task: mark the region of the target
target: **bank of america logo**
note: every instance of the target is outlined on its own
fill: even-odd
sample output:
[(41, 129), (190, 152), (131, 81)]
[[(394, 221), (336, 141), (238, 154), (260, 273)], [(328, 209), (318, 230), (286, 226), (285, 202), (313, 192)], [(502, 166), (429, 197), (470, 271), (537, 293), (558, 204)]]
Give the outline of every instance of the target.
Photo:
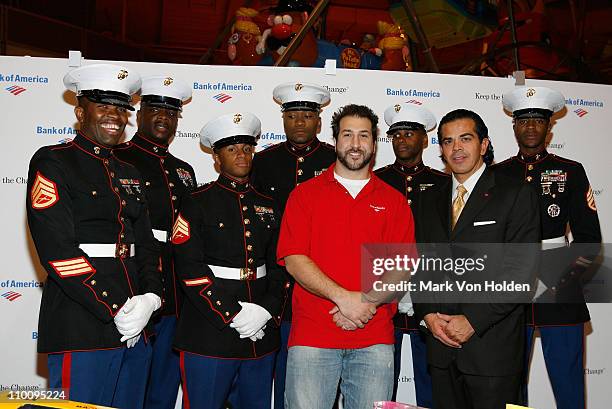
[(221, 103), (223, 103), (231, 99), (233, 97), (229, 95), (224, 93), (221, 93), (214, 96), (212, 97)]
[(406, 102), (411, 104), (422, 105), (422, 102), (413, 99), (413, 100), (406, 101)]
[(580, 108), (573, 111), (578, 117), (582, 117), (588, 114), (588, 111), (585, 110), (581, 108)]
[(13, 301), (22, 296), (20, 293), (12, 291), (10, 291), (3, 293), (1, 296), (8, 300), (9, 301)]
[(4, 89), (10, 92), (10, 93), (14, 95), (18, 95), (23, 92), (27, 89), (17, 85), (13, 85)]

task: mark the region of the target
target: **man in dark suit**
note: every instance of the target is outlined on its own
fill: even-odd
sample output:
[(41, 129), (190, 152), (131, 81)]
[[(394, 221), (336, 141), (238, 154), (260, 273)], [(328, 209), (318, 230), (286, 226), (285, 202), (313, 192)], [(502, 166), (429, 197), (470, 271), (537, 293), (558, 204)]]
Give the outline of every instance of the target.
[[(442, 156), (454, 176), (439, 188), (428, 190), (422, 198), (419, 211), (421, 222), (417, 232), (418, 241), (429, 243), (449, 243), (448, 248), (455, 252), (460, 243), (470, 243), (473, 248), (482, 250), (482, 245), (474, 243), (537, 243), (540, 237), (538, 212), (532, 210), (537, 207), (537, 197), (532, 189), (509, 178), (495, 174), (487, 167), (494, 159), (486, 125), (475, 112), (460, 109), (448, 113), (441, 119), (438, 131)], [(490, 409), (504, 408), (505, 403), (518, 403), (523, 363), (521, 358), (524, 348), (524, 310), (517, 303), (475, 302), (467, 299), (443, 303), (437, 296), (433, 302), (415, 304), (416, 317), (427, 330), (428, 362), (432, 379), (435, 409), (485, 408)], [(490, 257), (487, 263), (499, 268), (486, 267), (485, 274), (496, 273), (495, 278), (504, 274), (512, 279), (522, 271), (531, 271), (535, 268), (537, 252), (529, 252), (517, 257), (509, 257), (508, 253), (515, 255), (505, 244), (505, 254), (495, 260)]]

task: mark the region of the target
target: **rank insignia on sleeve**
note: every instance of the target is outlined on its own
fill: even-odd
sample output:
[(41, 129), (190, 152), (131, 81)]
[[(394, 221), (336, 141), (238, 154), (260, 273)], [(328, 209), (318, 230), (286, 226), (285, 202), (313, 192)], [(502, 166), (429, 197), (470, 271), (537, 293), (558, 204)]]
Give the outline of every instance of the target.
[(172, 240), (171, 240), (173, 244), (181, 244), (189, 240), (190, 236), (190, 226), (188, 221), (184, 219), (180, 213), (173, 227)]
[(83, 256), (77, 258), (62, 260), (50, 261), (51, 266), (52, 266), (58, 275), (62, 278), (66, 278), (80, 275), (90, 273), (95, 271), (93, 267)]
[(211, 282), (209, 278), (207, 277), (200, 277), (202, 278), (187, 279), (183, 280), (186, 286), (197, 286), (201, 285), (210, 284)]
[(594, 194), (591, 186), (589, 186), (589, 188), (586, 194), (586, 198), (587, 204), (590, 209), (594, 211), (598, 211), (597, 210), (594, 198)]
[(34, 209), (40, 210), (48, 208), (54, 205), (59, 199), (57, 187), (55, 183), (45, 177), (39, 172), (37, 172), (35, 181), (32, 185), (30, 194), (31, 196), (31, 204)]

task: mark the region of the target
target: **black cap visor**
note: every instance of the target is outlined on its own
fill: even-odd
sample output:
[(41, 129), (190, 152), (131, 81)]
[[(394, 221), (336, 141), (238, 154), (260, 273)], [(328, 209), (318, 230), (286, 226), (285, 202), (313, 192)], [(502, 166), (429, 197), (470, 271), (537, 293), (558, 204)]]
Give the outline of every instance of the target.
[(170, 97), (165, 96), (151, 95), (143, 95), (141, 98), (141, 103), (145, 103), (146, 105), (151, 106), (162, 108), (170, 109), (178, 111), (182, 111), (182, 101), (178, 99)]
[(309, 101), (293, 101), (282, 104), (282, 112), (295, 111), (307, 111), (320, 112), (321, 105), (315, 102)]
[(136, 110), (130, 105), (131, 98), (129, 95), (122, 93), (114, 91), (108, 91), (95, 89), (93, 90), (84, 90), (79, 93), (79, 96), (85, 97), (90, 101), (95, 103), (99, 103), (113, 105), (125, 108), (131, 111)]
[(552, 115), (552, 111), (546, 109), (536, 108), (528, 108), (526, 109), (517, 110), (513, 112), (513, 118), (518, 119), (536, 118), (549, 119)]
[(387, 132), (387, 135), (390, 135), (398, 131), (404, 130), (408, 131), (415, 130), (420, 130), (425, 131), (425, 126), (422, 124), (414, 122), (402, 121), (404, 122), (398, 122), (391, 125)]
[(237, 135), (221, 139), (213, 144), (213, 150), (217, 150), (230, 145), (239, 144), (247, 144), (255, 146), (257, 143), (256, 138), (251, 135)]

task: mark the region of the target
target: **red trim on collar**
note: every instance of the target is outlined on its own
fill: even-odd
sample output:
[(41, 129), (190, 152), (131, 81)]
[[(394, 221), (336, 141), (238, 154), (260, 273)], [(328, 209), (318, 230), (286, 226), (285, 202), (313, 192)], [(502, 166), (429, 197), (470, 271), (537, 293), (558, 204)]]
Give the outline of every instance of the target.
[[(293, 155), (297, 157), (305, 157), (310, 155), (316, 151), (322, 144), (320, 140), (316, 136), (311, 142), (303, 147), (299, 148), (294, 145), (288, 140), (285, 141), (283, 145), (285, 146), (287, 151)], [(295, 147), (296, 151), (292, 151), (291, 147)], [(310, 150), (306, 150), (308, 147), (312, 147)]]
[[(169, 146), (161, 145), (150, 140), (150, 139), (137, 132), (131, 140), (126, 142), (126, 146), (135, 146), (141, 150), (147, 153), (160, 158), (166, 158), (169, 154)], [(145, 142), (161, 149), (163, 152), (155, 152), (150, 150), (145, 146), (139, 145), (139, 139)]]
[[(551, 155), (546, 149), (545, 149), (540, 152), (533, 155), (522, 155), (520, 151), (519, 152), (516, 156), (517, 160), (523, 163), (530, 164), (534, 164), (542, 162), (546, 158)], [(535, 158), (536, 155), (541, 155), (541, 158), (536, 160), (531, 161), (531, 158)], [(522, 156), (526, 156), (527, 160), (523, 159)]]

